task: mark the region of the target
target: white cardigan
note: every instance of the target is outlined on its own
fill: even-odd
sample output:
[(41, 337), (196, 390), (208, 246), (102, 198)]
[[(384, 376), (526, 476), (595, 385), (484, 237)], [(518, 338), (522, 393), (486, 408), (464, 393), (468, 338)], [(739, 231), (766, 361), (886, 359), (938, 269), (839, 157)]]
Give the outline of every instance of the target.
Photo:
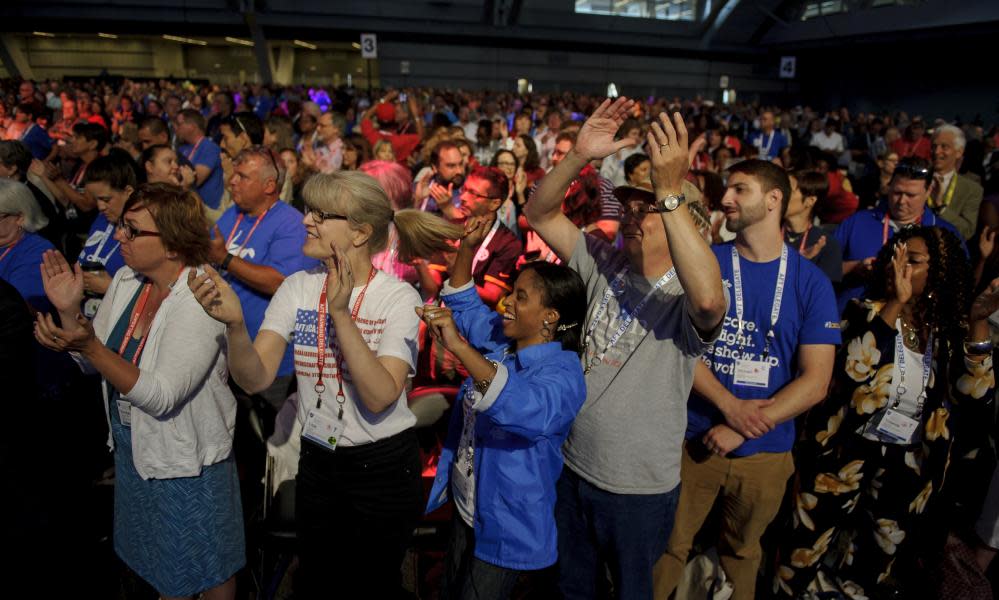
[[(143, 479), (166, 479), (201, 475), (201, 468), (225, 460), (231, 453), (237, 403), (227, 384), (227, 368), (225, 326), (207, 315), (186, 284), (188, 269), (184, 269), (157, 312), (147, 334), (147, 340), (138, 365), (140, 374), (132, 390), (120, 397), (131, 402), (131, 436), (134, 466)], [(98, 340), (105, 343), (134, 296), (146, 280), (126, 265), (116, 273), (95, 317), (93, 324)], [(108, 412), (109, 386), (105, 381), (103, 387), (106, 415), (110, 428), (110, 416)], [(93, 366), (79, 355), (73, 354), (84, 371), (93, 372)], [(108, 445), (113, 449), (113, 437), (109, 435)]]

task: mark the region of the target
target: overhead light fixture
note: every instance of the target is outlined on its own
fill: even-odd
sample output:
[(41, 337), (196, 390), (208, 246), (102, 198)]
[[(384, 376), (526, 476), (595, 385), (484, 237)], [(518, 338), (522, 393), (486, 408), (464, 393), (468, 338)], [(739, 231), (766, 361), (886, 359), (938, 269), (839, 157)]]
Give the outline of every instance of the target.
[(104, 33), (99, 32), (97, 33), (98, 37), (109, 39), (118, 39), (119, 36), (114, 34)]
[(56, 37), (54, 34), (46, 32), (36, 31), (32, 31), (33, 35), (41, 37), (45, 37), (52, 38)]
[(359, 49), (361, 48), (361, 44), (358, 42), (354, 42), (353, 41), (352, 46), (355, 49)]
[(306, 42), (301, 40), (295, 39), (293, 41), (294, 45), (298, 46), (312, 50), (317, 50), (317, 45)]
[(255, 42), (248, 40), (226, 36), (228, 37), (223, 38), (228, 42), (244, 46), (253, 47)]
[(162, 38), (170, 41), (174, 41), (182, 43), (185, 43), (202, 46), (206, 46), (209, 44), (205, 41), (191, 38), (169, 35), (165, 33)]

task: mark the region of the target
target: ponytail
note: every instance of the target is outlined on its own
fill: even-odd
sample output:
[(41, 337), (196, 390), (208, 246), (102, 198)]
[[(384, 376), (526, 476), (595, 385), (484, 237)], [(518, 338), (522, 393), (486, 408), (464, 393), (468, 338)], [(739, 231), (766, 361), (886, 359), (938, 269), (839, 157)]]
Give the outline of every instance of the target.
[(464, 229), (459, 225), (450, 223), (439, 217), (429, 213), (414, 209), (406, 209), (395, 212), (393, 219), (398, 234), (399, 244), (398, 249), (400, 261), (408, 262), (415, 258), (427, 258), (438, 252), (450, 252), (455, 250), (447, 241), (460, 239)]

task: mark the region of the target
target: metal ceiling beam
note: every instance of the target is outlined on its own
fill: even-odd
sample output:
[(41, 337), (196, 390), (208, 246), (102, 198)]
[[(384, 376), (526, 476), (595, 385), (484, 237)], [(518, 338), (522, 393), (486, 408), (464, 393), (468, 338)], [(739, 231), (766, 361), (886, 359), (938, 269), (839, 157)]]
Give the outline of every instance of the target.
[(723, 6), (719, 10), (717, 15), (714, 20), (705, 32), (700, 41), (700, 49), (708, 49), (714, 38), (740, 3), (742, 0), (727, 0)]

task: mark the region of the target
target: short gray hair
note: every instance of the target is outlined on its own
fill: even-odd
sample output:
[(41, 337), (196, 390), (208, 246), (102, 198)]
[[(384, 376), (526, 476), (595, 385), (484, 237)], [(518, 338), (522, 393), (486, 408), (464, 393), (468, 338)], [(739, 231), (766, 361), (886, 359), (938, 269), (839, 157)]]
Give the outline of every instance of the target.
[(48, 219), (42, 212), (31, 190), (24, 184), (13, 180), (0, 178), (0, 213), (19, 215), (24, 215), (23, 230), (33, 233), (45, 227), (48, 223)]
[(955, 147), (959, 150), (963, 150), (966, 145), (966, 137), (962, 129), (950, 124), (945, 124), (936, 128), (933, 134), (934, 139), (941, 134), (945, 133), (949, 133), (953, 134)]

